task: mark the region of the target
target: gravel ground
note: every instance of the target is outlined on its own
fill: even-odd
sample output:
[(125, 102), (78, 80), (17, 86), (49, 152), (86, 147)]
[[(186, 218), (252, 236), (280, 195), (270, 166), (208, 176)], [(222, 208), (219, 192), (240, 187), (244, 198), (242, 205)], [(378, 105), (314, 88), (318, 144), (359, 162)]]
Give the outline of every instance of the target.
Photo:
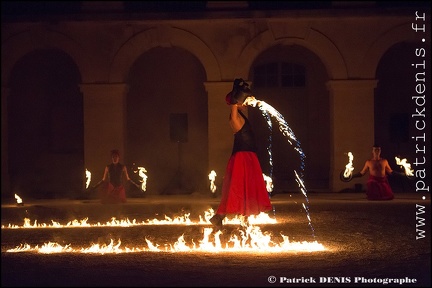
[[(347, 286), (431, 287), (431, 264), (430, 197), (424, 200), (419, 193), (397, 193), (393, 201), (367, 201), (363, 193), (323, 193), (315, 192), (305, 197), (299, 193), (276, 194), (271, 198), (274, 210), (270, 215), (277, 223), (256, 225), (263, 234), (271, 236), (272, 242), (283, 243), (283, 236), (288, 237), (290, 243), (316, 242), (326, 247), (325, 251), (309, 252), (282, 250), (273, 252), (258, 248), (237, 252), (226, 249), (218, 251), (196, 251), (173, 252), (168, 248), (182, 237), (189, 248), (203, 240), (204, 230), (212, 226), (198, 223), (199, 217), (211, 208), (216, 209), (220, 199), (197, 194), (187, 195), (152, 196), (128, 199), (128, 203), (120, 205), (103, 205), (94, 200), (43, 200), (27, 201), (22, 207), (12, 203), (2, 203), (2, 250), (1, 281), (2, 287), (37, 286), (86, 287), (90, 286), (157, 287), (215, 287), (260, 287), (264, 286), (319, 287)], [(121, 240), (120, 248), (131, 247), (148, 247), (147, 240), (159, 246), (159, 251), (144, 250), (127, 253), (56, 253), (46, 254), (33, 251), (9, 252), (21, 244), (40, 247), (45, 243), (52, 242), (73, 247), (90, 247), (93, 243), (110, 244), (110, 239)], [(187, 214), (193, 223), (189, 225), (140, 225), (125, 227), (36, 228), (22, 229), (24, 218), (30, 219), (30, 223), (66, 223), (73, 220), (88, 218), (88, 223), (107, 223), (112, 217), (140, 221), (170, 219)], [(225, 245), (231, 237), (245, 231), (240, 225), (230, 224), (224, 226), (219, 239)], [(7, 228), (9, 224), (21, 227), (16, 229)], [(215, 237), (214, 230), (210, 237)], [(303, 205), (309, 210), (307, 214)]]

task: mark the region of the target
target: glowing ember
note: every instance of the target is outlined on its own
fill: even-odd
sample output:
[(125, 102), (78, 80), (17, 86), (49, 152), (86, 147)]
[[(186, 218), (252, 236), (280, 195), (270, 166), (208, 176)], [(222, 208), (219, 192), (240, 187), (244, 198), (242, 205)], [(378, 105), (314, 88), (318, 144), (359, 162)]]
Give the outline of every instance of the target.
[(273, 190), (273, 185), (272, 178), (268, 176), (263, 173), (264, 181), (266, 182), (266, 186), (267, 192), (271, 193)]
[[(143, 184), (141, 184), (141, 189), (142, 191), (146, 191), (146, 185), (148, 176), (144, 173), (148, 171), (143, 167), (138, 167), (138, 171), (138, 172), (139, 176), (143, 179), (139, 181)], [(137, 171), (133, 171), (136, 173)]]
[(21, 197), (16, 194), (15, 193), (15, 198), (17, 202), (17, 205), (22, 205), (23, 203), (23, 202), (21, 198)]
[(91, 181), (91, 173), (87, 168), (86, 170), (86, 189), (88, 188)]
[(353, 157), (354, 159), (352, 152), (348, 152), (349, 162), (345, 167), (345, 170), (343, 174), (344, 178), (349, 178), (351, 176), (354, 169), (353, 164)]
[(216, 176), (218, 175), (216, 173), (213, 169), (208, 176), (210, 181), (210, 189), (212, 193), (216, 193), (215, 192), (217, 188), (215, 184), (214, 184)]
[(405, 158), (401, 160), (400, 158), (396, 157), (395, 156), (396, 164), (399, 165), (404, 168), (406, 176), (414, 176), (414, 171), (415, 170), (411, 169), (411, 164), (407, 162), (407, 159)]

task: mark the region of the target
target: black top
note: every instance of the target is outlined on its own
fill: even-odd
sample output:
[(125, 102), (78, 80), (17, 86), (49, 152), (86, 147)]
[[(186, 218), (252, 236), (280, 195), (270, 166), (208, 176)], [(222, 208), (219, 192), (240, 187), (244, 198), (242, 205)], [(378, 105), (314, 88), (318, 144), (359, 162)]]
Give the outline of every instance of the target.
[(116, 164), (112, 163), (108, 165), (109, 176), (110, 182), (114, 187), (118, 187), (122, 185), (122, 173), (124, 165), (119, 163)]
[(234, 143), (232, 153), (232, 155), (240, 151), (245, 151), (256, 152), (257, 150), (255, 141), (255, 137), (250, 124), (248, 120), (245, 116), (241, 111), (239, 111), (240, 115), (245, 119), (245, 123), (244, 124), (240, 130), (234, 134)]

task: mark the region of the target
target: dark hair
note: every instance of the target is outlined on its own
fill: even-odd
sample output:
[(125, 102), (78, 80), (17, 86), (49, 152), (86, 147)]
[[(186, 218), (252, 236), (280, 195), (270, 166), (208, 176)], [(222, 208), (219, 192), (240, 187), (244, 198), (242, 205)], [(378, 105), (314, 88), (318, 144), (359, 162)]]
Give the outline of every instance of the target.
[(230, 92), (226, 95), (225, 100), (227, 104), (227, 105), (231, 105), (232, 103), (232, 92)]
[(118, 149), (114, 149), (112, 150), (111, 151), (111, 156), (116, 155), (120, 156), (120, 153)]

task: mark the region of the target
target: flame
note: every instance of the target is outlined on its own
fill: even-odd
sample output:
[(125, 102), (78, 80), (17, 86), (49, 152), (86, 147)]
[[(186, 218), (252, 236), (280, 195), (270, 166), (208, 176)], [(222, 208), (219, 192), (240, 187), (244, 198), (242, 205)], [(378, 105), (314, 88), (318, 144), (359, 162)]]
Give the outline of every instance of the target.
[(267, 192), (271, 193), (273, 190), (273, 185), (272, 178), (268, 176), (263, 173), (264, 181), (266, 182), (266, 186)]
[[(7, 252), (34, 252), (46, 254), (57, 253), (89, 253), (108, 254), (142, 252), (218, 252), (303, 252), (323, 251), (328, 249), (316, 241), (312, 242), (290, 242), (288, 237), (282, 234), (279, 238), (274, 237), (268, 232), (262, 232), (260, 227), (256, 226), (258, 224), (274, 224), (278, 221), (265, 213), (261, 213), (257, 215), (248, 216), (246, 223), (243, 216), (236, 216), (232, 218), (227, 217), (223, 220), (225, 225), (240, 225), (238, 229), (233, 229), (229, 237), (224, 237), (226, 244), (220, 239), (223, 231), (215, 231), (211, 228), (204, 227), (203, 232), (202, 239), (198, 241), (190, 240), (190, 242), (186, 241), (184, 235), (181, 235), (176, 242), (162, 244), (153, 242), (145, 238), (146, 245), (134, 247), (122, 247), (120, 238), (116, 243), (112, 238), (109, 244), (92, 243), (90, 247), (74, 247), (70, 244), (63, 246), (57, 243), (49, 242), (42, 245), (32, 246), (26, 243), (12, 249), (8, 249)], [(63, 228), (86, 227), (98, 227), (113, 226), (128, 227), (141, 225), (211, 225), (209, 220), (214, 214), (214, 209), (209, 209), (204, 212), (204, 216), (200, 215), (198, 221), (192, 221), (190, 218), (190, 213), (175, 217), (169, 217), (165, 215), (165, 219), (161, 220), (155, 219), (139, 222), (135, 220), (118, 220), (114, 217), (105, 224), (100, 223), (92, 224), (88, 223), (88, 218), (81, 220), (73, 220), (64, 225), (51, 220), (51, 224), (39, 224), (35, 220), (33, 225), (27, 217), (23, 226), (11, 225), (1, 228)]]
[(210, 181), (210, 189), (212, 193), (216, 193), (215, 192), (217, 188), (215, 184), (214, 184), (216, 176), (218, 175), (216, 173), (213, 169), (208, 176)]
[(23, 202), (21, 198), (20, 199), (20, 195), (19, 197), (16, 193), (15, 196), (15, 198), (17, 202), (17, 204), (22, 204)]
[(349, 178), (351, 176), (354, 169), (353, 164), (353, 160), (354, 158), (352, 152), (348, 152), (349, 162), (345, 167), (344, 176), (344, 178)]
[[(145, 252), (149, 251), (154, 252), (232, 252), (300, 252), (305, 252), (324, 251), (328, 249), (316, 241), (310, 242), (305, 241), (301, 242), (290, 242), (288, 237), (282, 234), (282, 243), (276, 243), (271, 234), (267, 233), (261, 231), (260, 227), (250, 225), (232, 233), (228, 241), (224, 245), (219, 237), (223, 234), (220, 230), (212, 234), (213, 228), (204, 228), (202, 239), (196, 243), (192, 239), (189, 244), (185, 239), (184, 235), (179, 236), (175, 243), (162, 245), (152, 242), (145, 237), (146, 246), (136, 247), (121, 247), (121, 240), (119, 239), (116, 244), (112, 238), (109, 244), (93, 244), (89, 247), (73, 248), (71, 244), (63, 246), (57, 243), (49, 242), (41, 246), (37, 245), (33, 247), (26, 243), (12, 249), (5, 250), (8, 252), (36, 252), (44, 254), (61, 253), (82, 253), (105, 254), (110, 253), (115, 254), (122, 253)], [(166, 249), (160, 249), (161, 246)]]
[[(142, 183), (141, 186), (142, 191), (146, 191), (146, 185), (148, 176), (144, 173), (148, 171), (143, 167), (138, 167), (138, 171), (138, 172), (139, 176), (143, 179), (139, 181)], [(136, 173), (137, 171), (133, 171)]]
[(86, 170), (86, 189), (88, 188), (91, 181), (91, 173), (87, 168)]
[(401, 160), (400, 158), (396, 157), (395, 156), (396, 164), (399, 165), (404, 168), (406, 176), (414, 176), (414, 171), (415, 170), (411, 169), (411, 164), (407, 162), (407, 159), (405, 158)]
[[(117, 219), (113, 217), (108, 221), (104, 223), (99, 222), (92, 224), (88, 222), (89, 218), (84, 218), (80, 220), (75, 219), (64, 224), (51, 220), (51, 224), (47, 223), (39, 223), (36, 219), (32, 224), (30, 218), (24, 218), (24, 224), (21, 226), (13, 224), (3, 225), (0, 227), (3, 229), (35, 228), (66, 228), (89, 227), (127, 227), (147, 225), (209, 225), (210, 223), (209, 219), (214, 215), (214, 210), (210, 208), (206, 211), (204, 211), (204, 215), (199, 215), (199, 220), (193, 221), (190, 217), (190, 213), (186, 213), (182, 215), (171, 217), (164, 215), (164, 219), (148, 219), (144, 221), (138, 221), (135, 219), (131, 220), (127, 218), (125, 219)], [(276, 224), (277, 222), (276, 218), (272, 218), (267, 214), (263, 212), (257, 215), (250, 215), (247, 220), (250, 224)], [(245, 222), (243, 217), (239, 215), (235, 215), (233, 218), (226, 217), (224, 220), (224, 224), (230, 224), (237, 225)]]

